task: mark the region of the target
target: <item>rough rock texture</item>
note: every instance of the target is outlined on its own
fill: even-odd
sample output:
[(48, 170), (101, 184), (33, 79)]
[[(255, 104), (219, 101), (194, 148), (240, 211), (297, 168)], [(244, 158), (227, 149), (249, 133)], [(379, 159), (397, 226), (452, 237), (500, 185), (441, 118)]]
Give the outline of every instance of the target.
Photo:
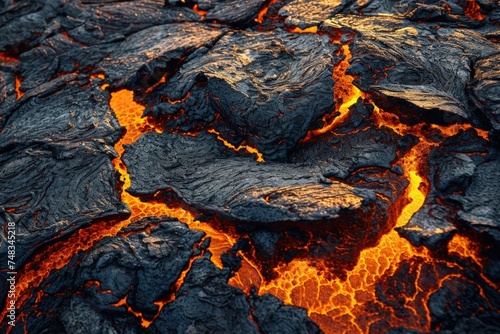
[(363, 168), (376, 167), (391, 169), (394, 161), (399, 158), (412, 146), (419, 140), (412, 135), (400, 136), (388, 127), (376, 127), (371, 119), (373, 115), (373, 106), (360, 99), (351, 107), (349, 114), (335, 130), (298, 145), (290, 157), (290, 162), (320, 166), (323, 176), (345, 179), (355, 171)]
[[(100, 90), (96, 83), (84, 88), (76, 82), (66, 84), (63, 80), (61, 84), (49, 83), (42, 92), (32, 91), (8, 108), (2, 119), (3, 128), (0, 134), (0, 177), (2, 185), (0, 196), (1, 219), (3, 223), (15, 222), (18, 236), (17, 245), (18, 257), (16, 263), (19, 267), (37, 248), (93, 222), (103, 219), (107, 219), (128, 213), (128, 209), (121, 202), (116, 187), (116, 173), (109, 159), (116, 154), (111, 146), (119, 137), (121, 130), (107, 102), (110, 93)], [(6, 251), (7, 243), (1, 242), (2, 251)], [(7, 231), (3, 230), (1, 238), (5, 241)]]
[(271, 160), (285, 159), (287, 154), (306, 133), (311, 124), (326, 113), (331, 112), (334, 106), (332, 73), (334, 60), (332, 53), (336, 50), (336, 46), (329, 44), (327, 36), (321, 37), (314, 35), (295, 35), (280, 31), (272, 33), (236, 32), (228, 33), (211, 49), (204, 55), (192, 56), (167, 83), (158, 87), (153, 93), (154, 97), (148, 100), (150, 105), (144, 113), (161, 118), (165, 129), (172, 130), (191, 131), (212, 126), (222, 133), (223, 137), (237, 146), (243, 141), (247, 142), (264, 154), (264, 158)]
[[(294, 0), (280, 9), (279, 15), (286, 18), (285, 23), (292, 26), (297, 26), (302, 29), (312, 26), (316, 26), (330, 18), (338, 14), (356, 14), (370, 16), (389, 14), (394, 17), (406, 18), (413, 21), (422, 22), (444, 22), (463, 25), (477, 26), (482, 24), (471, 19), (472, 13), (469, 2), (457, 0), (432, 0), (428, 1), (416, 0), (404, 0), (396, 2), (391, 0), (365, 0), (361, 1), (343, 0), (337, 0), (333, 1), (325, 0)], [(497, 21), (495, 9), (499, 7), (494, 5), (492, 1), (487, 0), (483, 2), (477, 0), (479, 12), (484, 20), (493, 22)]]
[(128, 37), (106, 57), (99, 67), (106, 77), (106, 81), (115, 86), (141, 90), (142, 87), (149, 87), (160, 80), (162, 76), (167, 74), (180, 65), (181, 60), (197, 49), (210, 46), (224, 32), (199, 24), (184, 23), (186, 24), (173, 24), (157, 26), (140, 31)]
[(27, 96), (12, 108), (8, 110), (9, 114), (0, 121), (3, 129), (0, 135), (0, 150), (5, 150), (14, 147), (26, 147), (32, 145), (46, 144), (63, 146), (64, 145), (75, 146), (79, 144), (99, 145), (105, 153), (112, 148), (105, 148), (106, 145), (112, 145), (118, 140), (121, 133), (121, 128), (109, 106), (109, 92), (101, 90), (98, 83), (91, 83), (89, 87), (84, 87), (78, 82), (72, 82), (55, 92), (45, 91), (32, 97)]
[(486, 141), (478, 136), (475, 130), (470, 130), (449, 138), (431, 152), (428, 159), (430, 167), (429, 178), (431, 182), (431, 189), (426, 199), (426, 203), (415, 215), (406, 226), (397, 229), (400, 234), (408, 238), (416, 246), (424, 245), (433, 248), (442, 247), (457, 232), (459, 228), (485, 235), (499, 241), (499, 231), (500, 225), (498, 209), (499, 205), (497, 193), (498, 185), (498, 176), (500, 156), (497, 150), (489, 147)]
[(126, 150), (124, 160), (131, 176), (132, 185), (129, 192), (135, 195), (151, 195), (160, 190), (172, 189), (181, 199), (189, 205), (234, 220), (264, 224), (295, 221), (309, 222), (340, 219), (352, 214), (363, 220), (369, 215), (369, 209), (375, 204), (375, 193), (360, 190), (338, 182), (322, 183), (319, 175), (309, 168), (298, 165), (274, 163), (259, 164), (251, 158), (237, 157), (229, 153), (224, 157), (224, 147), (213, 134), (201, 133), (196, 137), (190, 137), (174, 134), (161, 134), (151, 133), (143, 136)]
[(499, 145), (500, 143), (500, 53), (487, 58), (479, 60), (475, 63), (473, 71), (474, 75), (470, 83), (471, 95), (476, 107), (480, 109), (484, 114), (491, 126), (490, 139), (494, 144)]
[(471, 61), (478, 57), (485, 57), (500, 52), (500, 47), (486, 39), (483, 34), (470, 29), (448, 28), (435, 29), (435, 25), (427, 24), (415, 25), (408, 21), (394, 18), (386, 18), (382, 20), (376, 17), (338, 16), (325, 22), (324, 30), (337, 29), (356, 32), (357, 36), (351, 45), (352, 59), (348, 73), (355, 76), (354, 84), (364, 91), (369, 91), (377, 104), (385, 110), (396, 113), (403, 122), (410, 124), (424, 121), (444, 125), (466, 121), (481, 125), (481, 120), (476, 116), (468, 105), (468, 98), (466, 94), (466, 87), (471, 75)]
[(35, 1), (25, 0), (18, 1), (4, 12), (0, 20), (0, 33), (3, 37), (0, 43), (0, 49), (10, 48), (14, 50), (34, 47), (53, 34), (62, 30), (66, 32), (69, 37), (85, 45), (91, 45), (115, 42), (134, 32), (153, 26), (174, 22), (201, 20), (201, 16), (188, 8), (166, 8), (156, 0), (139, 1), (115, 2), (111, 4), (102, 3), (98, 5), (86, 5), (77, 1), (55, 0), (44, 1), (40, 0)]
[[(343, 126), (316, 141), (299, 145), (288, 163), (268, 162), (259, 164), (249, 157), (238, 157), (216, 139), (216, 135), (203, 132), (194, 137), (183, 136), (178, 134), (162, 134), (152, 133), (144, 135), (135, 143), (127, 147), (123, 159), (131, 176), (130, 194), (146, 197), (151, 196), (159, 191), (173, 192), (182, 202), (206, 214), (215, 214), (219, 219), (233, 221), (241, 231), (248, 234), (261, 260), (274, 262), (279, 259), (290, 259), (308, 254), (319, 257), (330, 258), (336, 263), (336, 271), (342, 273), (345, 268), (354, 264), (361, 249), (376, 242), (380, 236), (390, 228), (389, 207), (403, 192), (407, 183), (390, 163), (402, 155), (416, 142), (412, 136), (401, 137), (388, 128), (377, 128), (370, 123), (371, 113), (360, 100), (352, 109)], [(341, 182), (333, 177), (347, 180)]]
[(471, 328), (475, 327), (481, 331), (485, 331), (500, 327), (500, 318), (498, 311), (500, 304), (500, 296), (498, 292), (486, 286), (488, 300), (481, 295), (479, 287), (463, 278), (452, 278), (443, 282), (440, 289), (430, 297), (428, 304), (432, 320), (431, 327), (458, 332), (460, 328)]
[[(114, 333), (164, 333), (196, 331), (200, 332), (214, 331), (219, 333), (240, 332), (261, 333), (276, 333), (277, 324), (287, 324), (288, 328), (299, 330), (304, 333), (320, 333), (319, 329), (307, 316), (305, 310), (283, 305), (280, 301), (269, 295), (252, 297), (252, 310), (243, 291), (227, 284), (230, 274), (229, 269), (217, 269), (210, 260), (210, 253), (206, 252), (201, 258), (197, 259), (209, 243), (201, 243), (204, 233), (188, 229), (186, 225), (170, 219), (147, 218), (122, 229), (117, 236), (104, 238), (89, 250), (74, 256), (70, 263), (59, 271), (55, 271), (36, 289), (42, 297), (31, 299), (23, 310), (27, 316), (13, 328), (12, 333), (20, 333), (26, 330), (39, 333), (50, 332), (78, 333), (82, 331), (96, 333), (107, 331)], [(174, 293), (171, 288), (176, 284), (180, 284), (180, 289)], [(184, 279), (179, 278), (185, 269), (189, 269)], [(158, 308), (158, 301), (167, 301), (162, 308)], [(250, 313), (255, 313), (254, 321), (249, 317)], [(144, 321), (152, 322), (145, 329)], [(36, 310), (45, 310), (41, 315)]]

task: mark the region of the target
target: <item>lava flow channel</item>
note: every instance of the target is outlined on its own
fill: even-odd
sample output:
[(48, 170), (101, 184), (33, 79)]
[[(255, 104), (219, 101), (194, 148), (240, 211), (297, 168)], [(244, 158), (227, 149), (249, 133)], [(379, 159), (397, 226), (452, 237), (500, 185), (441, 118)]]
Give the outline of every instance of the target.
[[(415, 247), (407, 240), (399, 236), (395, 229), (384, 235), (376, 246), (362, 251), (356, 266), (346, 274), (348, 279), (330, 278), (327, 264), (321, 260), (295, 260), (287, 264), (282, 264), (276, 268), (277, 278), (267, 282), (259, 271), (258, 266), (245, 256), (243, 266), (229, 282), (233, 285), (248, 291), (250, 286), (256, 286), (259, 294), (272, 293), (287, 304), (305, 308), (310, 316), (325, 333), (368, 333), (375, 322), (382, 320), (388, 323), (388, 328), (404, 327), (419, 330), (429, 331), (431, 323), (430, 314), (426, 303), (430, 295), (438, 289), (444, 281), (454, 275), (442, 275), (433, 287), (426, 289), (419, 287), (415, 296), (404, 301), (405, 306), (413, 315), (408, 318), (397, 317), (394, 312), (379, 302), (376, 295), (376, 286), (388, 276), (393, 275), (403, 261), (417, 258), (426, 263), (437, 263), (444, 260), (435, 259), (425, 247)], [(394, 228), (404, 226), (424, 203), (430, 185), (425, 176), (425, 158), (435, 143), (429, 140), (423, 130), (424, 125), (408, 126), (400, 123), (396, 115), (382, 111), (374, 104), (374, 123), (379, 127), (389, 127), (400, 135), (412, 134), (419, 137), (419, 141), (401, 160), (394, 163), (401, 165), (409, 184), (404, 195), (393, 205), (392, 212), (397, 217)], [(351, 55), (347, 45), (342, 45), (342, 51), (345, 57), (335, 68), (334, 73), (337, 108), (334, 119), (324, 118), (323, 128), (309, 132), (305, 140), (309, 140), (315, 136), (331, 131), (341, 124), (349, 109), (358, 99), (366, 96), (352, 84), (352, 77), (345, 74)], [(459, 237), (455, 237), (450, 243), (450, 249), (464, 258), (469, 256), (479, 263), (478, 257), (470, 249), (470, 243)], [(431, 125), (447, 137), (457, 134), (459, 130), (468, 130), (471, 125), (457, 125), (445, 126)], [(366, 306), (372, 304), (386, 310), (383, 320), (378, 313), (370, 314)], [(480, 136), (487, 137), (487, 132), (478, 130)], [(445, 263), (449, 267), (457, 267), (455, 263)], [(416, 273), (420, 275), (420, 266)]]
[[(117, 235), (121, 229), (140, 219), (151, 216), (166, 216), (175, 218), (195, 229), (204, 231), (211, 239), (210, 250), (213, 255), (212, 261), (221, 269), (220, 255), (231, 247), (237, 240), (229, 234), (222, 234), (208, 224), (195, 220), (193, 214), (186, 210), (178, 207), (174, 208), (169, 207), (163, 203), (149, 202), (144, 202), (122, 190), (121, 195), (122, 201), (130, 207), (130, 218), (123, 220), (116, 220), (96, 222), (90, 226), (79, 230), (64, 240), (54, 243), (35, 255), (18, 273), (18, 278), (16, 307), (20, 310), (33, 295), (32, 290), (39, 286), (50, 274), (52, 270), (59, 270), (68, 264), (72, 257), (81, 252), (91, 248), (104, 237)], [(151, 131), (159, 131), (146, 118), (142, 118), (144, 107), (133, 101), (133, 92), (126, 90), (111, 93), (110, 106), (114, 111), (121, 126), (126, 127), (126, 132), (114, 148), (120, 156), (112, 161), (117, 171), (121, 176), (122, 187), (125, 191), (130, 186), (130, 178), (125, 166), (121, 160), (125, 145), (133, 143), (144, 133)], [(152, 322), (142, 318), (142, 325), (147, 328)], [(163, 306), (165, 301), (156, 301), (156, 305)], [(103, 79), (102, 75), (92, 77)], [(125, 305), (123, 301), (115, 306)], [(21, 313), (17, 319), (25, 317)], [(38, 291), (37, 294), (43, 295), (43, 291)], [(140, 316), (135, 310), (133, 314)], [(13, 328), (8, 326), (9, 331)], [(2, 316), (6, 316), (3, 311)], [(107, 88), (104, 84), (103, 89)]]

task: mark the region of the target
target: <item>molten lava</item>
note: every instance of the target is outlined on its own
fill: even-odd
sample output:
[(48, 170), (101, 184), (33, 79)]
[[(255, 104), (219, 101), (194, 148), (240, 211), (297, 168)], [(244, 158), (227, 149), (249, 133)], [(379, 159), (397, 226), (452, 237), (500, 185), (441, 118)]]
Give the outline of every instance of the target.
[(237, 147), (233, 145), (222, 137), (219, 132), (218, 132), (214, 129), (209, 129), (208, 132), (216, 135), (218, 140), (222, 142), (225, 146), (232, 150), (236, 152), (240, 152), (242, 150), (246, 150), (248, 153), (257, 155), (256, 156), (256, 161), (259, 162), (265, 162), (264, 157), (263, 159), (263, 154), (261, 153), (255, 148), (248, 145), (241, 145)]
[[(385, 278), (395, 273), (403, 261), (414, 261), (418, 283), (423, 263), (438, 263), (444, 260), (433, 259), (425, 247), (416, 248), (404, 239), (393, 229), (381, 238), (377, 246), (363, 250), (355, 267), (347, 273), (347, 279), (330, 278), (328, 265), (322, 260), (295, 260), (287, 264), (282, 264), (276, 269), (279, 277), (267, 282), (259, 272), (259, 267), (244, 257), (243, 266), (229, 282), (234, 285), (248, 291), (249, 286), (256, 286), (259, 294), (272, 293), (286, 303), (307, 309), (309, 315), (321, 328), (325, 333), (368, 333), (371, 325), (381, 318), (367, 311), (367, 305), (378, 305), (388, 313), (385, 320), (394, 328), (400, 326), (422, 330), (430, 331), (430, 312), (427, 306), (427, 301), (431, 294), (439, 288), (445, 280), (455, 276), (451, 274), (444, 274), (430, 287), (416, 287), (417, 293), (413, 296), (401, 296), (404, 300), (404, 307), (415, 316), (411, 318), (400, 318), (378, 300), (376, 294), (377, 285), (383, 283)], [(428, 181), (424, 178), (426, 156), (435, 143), (427, 139), (423, 125), (409, 126), (400, 123), (397, 116), (382, 111), (374, 105), (375, 126), (388, 126), (400, 135), (411, 134), (418, 136), (420, 141), (396, 164), (400, 164), (409, 183), (404, 196), (394, 204), (394, 211), (399, 213), (395, 222), (395, 227), (403, 227), (421, 207), (427, 195)], [(334, 70), (336, 110), (341, 115), (326, 123), (323, 128), (309, 132), (305, 140), (334, 129), (348, 112), (350, 107), (364, 94), (351, 84), (353, 78), (344, 74), (349, 65), (350, 53), (348, 48), (345, 44), (342, 48), (345, 58)], [(471, 125), (453, 125), (448, 127), (432, 125), (433, 129), (439, 130), (443, 136), (453, 136), (460, 130), (470, 129)], [(471, 255), (462, 247), (456, 246), (459, 242), (451, 240), (450, 250), (465, 256)], [(455, 268), (457, 264), (445, 262), (448, 267)], [(487, 131), (478, 131), (481, 136), (486, 137)]]
[(334, 87), (334, 99), (336, 103), (336, 109), (333, 115), (337, 115), (332, 118), (332, 115), (325, 115), (323, 118), (323, 127), (319, 129), (309, 131), (303, 141), (308, 141), (319, 135), (330, 131), (341, 124), (348, 112), (350, 107), (355, 104), (359, 97), (363, 97), (364, 95), (358, 88), (352, 85), (353, 77), (345, 74), (345, 72), (350, 65), (349, 62), (352, 56), (349, 49), (348, 45), (341, 45), (341, 53), (345, 57), (334, 68), (332, 76), (335, 82)]
[(479, 21), (483, 20), (487, 15), (481, 13), (480, 10), (481, 9), (476, 0), (467, 0), (466, 5), (465, 12), (465, 16), (471, 19)]

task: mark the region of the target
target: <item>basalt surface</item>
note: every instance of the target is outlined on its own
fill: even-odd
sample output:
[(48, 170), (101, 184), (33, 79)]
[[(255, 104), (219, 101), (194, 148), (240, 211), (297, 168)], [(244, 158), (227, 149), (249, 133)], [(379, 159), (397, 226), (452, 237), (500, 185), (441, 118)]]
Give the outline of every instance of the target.
[[(324, 333), (430, 333), (496, 332), (500, 326), (500, 205), (498, 193), (500, 176), (500, 55), (499, 4), (488, 0), (393, 1), (213, 0), (120, 1), (106, 0), (2, 1), (0, 8), (0, 278), (3, 282), (15, 272), (15, 297), (9, 284), (0, 284), (1, 332), (20, 333)], [(16, 301), (14, 327), (9, 322), (7, 304)]]

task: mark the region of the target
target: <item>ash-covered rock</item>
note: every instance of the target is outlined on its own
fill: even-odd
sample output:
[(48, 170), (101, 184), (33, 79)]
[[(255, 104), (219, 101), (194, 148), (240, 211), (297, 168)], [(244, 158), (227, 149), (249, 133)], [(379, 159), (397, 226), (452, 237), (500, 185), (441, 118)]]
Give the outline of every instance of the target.
[(225, 35), (208, 52), (202, 50), (188, 59), (176, 74), (164, 85), (157, 87), (145, 113), (159, 118), (167, 130), (191, 131), (214, 126), (225, 139), (237, 146), (244, 141), (255, 147), (264, 154), (265, 159), (276, 160), (283, 160), (294, 146), (306, 133), (312, 123), (325, 114), (332, 111), (334, 106), (332, 73), (334, 61), (332, 53), (338, 48), (329, 43), (327, 36), (307, 35), (296, 35), (280, 31), (271, 33), (249, 32), (232, 32)]

